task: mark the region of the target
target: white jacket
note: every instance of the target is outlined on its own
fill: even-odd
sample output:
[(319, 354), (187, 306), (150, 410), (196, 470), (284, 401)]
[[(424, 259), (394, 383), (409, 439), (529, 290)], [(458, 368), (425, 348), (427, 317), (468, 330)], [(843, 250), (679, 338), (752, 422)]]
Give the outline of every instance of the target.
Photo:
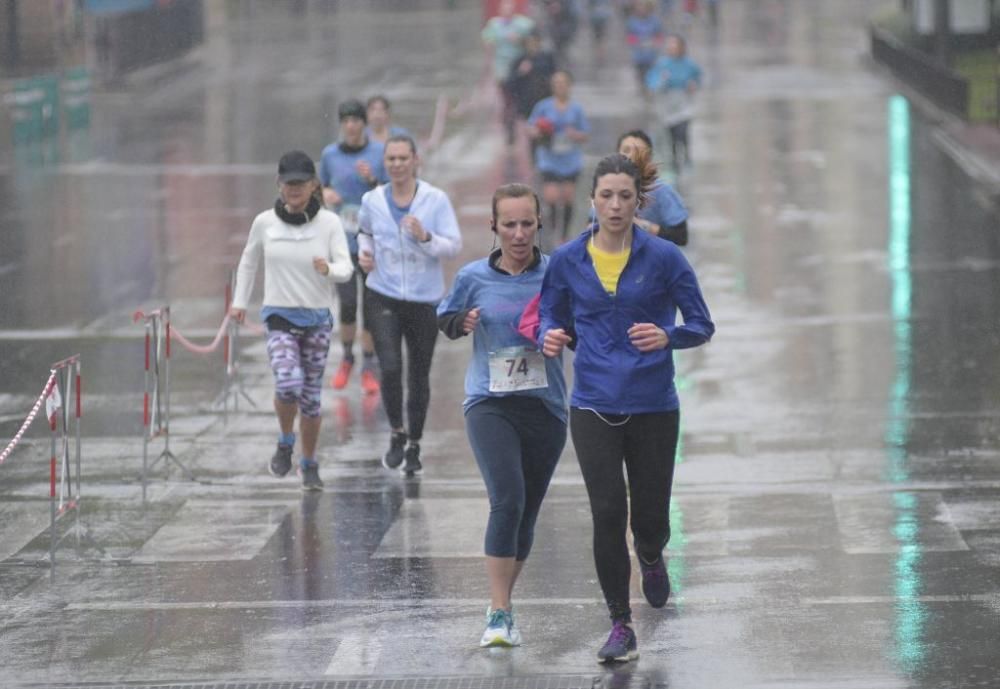
[[(263, 305), (296, 308), (331, 308), (333, 304), (330, 282), (346, 282), (352, 277), (354, 270), (341, 220), (333, 213), (322, 208), (311, 221), (302, 225), (285, 224), (272, 209), (261, 213), (254, 220), (237, 271), (237, 277), (232, 307), (246, 309), (249, 302), (261, 257), (265, 260)], [(325, 258), (329, 266), (328, 275), (322, 276), (313, 266), (313, 257)]]
[(428, 303), (437, 303), (445, 293), (444, 277), (440, 259), (456, 257), (462, 246), (460, 230), (452, 205), (443, 191), (422, 180), (418, 180), (417, 190), (408, 213), (416, 217), (431, 237), (427, 242), (419, 242), (395, 222), (385, 196), (388, 184), (377, 187), (364, 195), (359, 213), (359, 249), (374, 254), (375, 267), (367, 278), (367, 287), (383, 295), (398, 300)]

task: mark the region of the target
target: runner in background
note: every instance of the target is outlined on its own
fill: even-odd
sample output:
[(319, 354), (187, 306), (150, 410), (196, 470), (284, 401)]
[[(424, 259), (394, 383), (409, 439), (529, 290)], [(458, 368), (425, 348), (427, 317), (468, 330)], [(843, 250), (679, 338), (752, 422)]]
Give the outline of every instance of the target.
[(524, 184), (508, 184), (497, 189), (493, 196), (491, 228), (500, 246), (486, 257), (468, 264), (457, 273), (450, 292), (437, 308), (439, 329), (452, 339), (473, 334), (473, 355), (466, 372), (464, 409), (467, 434), (489, 495), (490, 511), (485, 538), (486, 567), (491, 597), (485, 630), (480, 640), (481, 647), (521, 645), (521, 635), (513, 620), (512, 590), (532, 548), (535, 521), (565, 443), (567, 415), (561, 357), (544, 358), (533, 341), (517, 332), (522, 313), (539, 292), (548, 260), (535, 245), (540, 222), (540, 203), (532, 190)]
[(647, 95), (646, 74), (658, 57), (665, 34), (661, 19), (655, 12), (654, 0), (637, 0), (633, 7), (632, 12), (626, 21), (626, 39), (631, 51), (631, 59), (637, 78), (640, 90), (643, 95)]
[[(541, 288), (539, 342), (545, 356), (558, 356), (575, 337), (574, 384), (570, 405), (571, 433), (590, 501), (596, 570), (612, 621), (612, 631), (597, 655), (600, 662), (628, 661), (638, 657), (636, 636), (632, 625), (630, 595), (631, 561), (625, 532), (631, 526), (646, 599), (653, 608), (664, 607), (671, 591), (663, 553), (670, 536), (669, 509), (679, 425), (679, 402), (674, 382), (673, 351), (704, 344), (715, 330), (694, 273), (682, 252), (675, 245), (638, 230), (633, 221), (646, 193), (657, 183), (657, 170), (646, 152), (632, 159), (619, 153), (600, 160), (595, 171), (591, 195), (598, 223), (553, 254)], [(683, 325), (676, 325), (677, 310), (683, 316)]]
[(515, 12), (516, 5), (514, 0), (500, 0), (497, 16), (490, 18), (481, 32), (481, 37), (490, 52), (494, 79), (499, 93), (501, 104), (501, 120), (504, 127), (508, 148), (515, 144), (516, 126), (516, 113), (508, 82), (513, 64), (522, 53), (522, 41), (536, 26), (531, 18)]
[(675, 174), (679, 176), (683, 169), (693, 166), (690, 141), (690, 124), (695, 114), (695, 94), (701, 84), (701, 67), (687, 56), (687, 41), (679, 35), (670, 35), (667, 39), (664, 52), (648, 72), (646, 81), (649, 91), (653, 93), (656, 112), (669, 137), (671, 149), (672, 165)]
[[(551, 95), (551, 78), (556, 70), (556, 61), (553, 53), (543, 48), (541, 36), (534, 31), (523, 39), (523, 53), (514, 64), (508, 83), (515, 104), (517, 115), (525, 121), (529, 118), (534, 107), (538, 102)], [(534, 161), (537, 139), (528, 137), (531, 144), (531, 156)]]
[(549, 230), (546, 246), (556, 246), (567, 239), (572, 221), (577, 179), (583, 168), (583, 157), (581, 145), (589, 139), (590, 126), (581, 105), (571, 98), (572, 77), (567, 70), (557, 70), (551, 78), (552, 96), (537, 103), (533, 109), (528, 121), (530, 137), (538, 142), (535, 151), (535, 162), (541, 178), (543, 200), (547, 208), (546, 226)]
[(591, 28), (595, 58), (598, 65), (603, 65), (607, 56), (607, 30), (614, 13), (614, 0), (588, 0), (588, 15)]
[(369, 98), (366, 103), (367, 126), (365, 130), (366, 136), (372, 141), (384, 145), (390, 136), (411, 135), (405, 128), (391, 124), (391, 105), (386, 96), (379, 94)]
[[(322, 184), (324, 204), (338, 213), (344, 225), (352, 259), (357, 267), (357, 216), (363, 195), (386, 178), (382, 159), (384, 146), (366, 137), (367, 110), (359, 100), (349, 100), (340, 104), (338, 111), (340, 139), (323, 150), (320, 164), (319, 177)], [(359, 281), (363, 286), (365, 277), (364, 272), (357, 268), (355, 278), (337, 286), (337, 294), (339, 299), (340, 335), (343, 352), (340, 364), (331, 381), (332, 386), (339, 390), (346, 387), (355, 362), (353, 347), (357, 331)], [(369, 330), (364, 328), (361, 335), (361, 346), (363, 357), (361, 384), (364, 393), (373, 394), (380, 390), (373, 342)]]
[[(635, 220), (636, 225), (649, 232), (683, 247), (688, 243), (688, 212), (681, 198), (671, 185), (659, 180), (647, 193), (646, 200), (637, 213)], [(618, 152), (635, 161), (645, 157), (651, 158), (653, 154), (653, 145), (650, 137), (643, 130), (632, 130), (621, 135), (618, 141)]]
[(579, 25), (578, 9), (574, 0), (542, 0), (542, 11), (546, 33), (551, 41), (558, 65), (563, 68), (568, 68), (568, 50), (574, 39)]
[(267, 350), (275, 380), (274, 406), (280, 429), (277, 448), (268, 465), (271, 475), (283, 477), (290, 471), (295, 442), (294, 423), (297, 414), (302, 438), (302, 454), (299, 464), (303, 490), (319, 490), (323, 487), (316, 458), (316, 447), (321, 424), (320, 396), (332, 325), (330, 282), (342, 283), (350, 279), (354, 272), (341, 222), (336, 215), (322, 208), (320, 187), (313, 161), (302, 151), (291, 151), (281, 157), (278, 167), (278, 197), (273, 208), (258, 215), (253, 223), (237, 269), (237, 276), (230, 316), (243, 324), (258, 268), (264, 266), (264, 293), (261, 320), (267, 324)]
[[(386, 143), (384, 161), (390, 182), (365, 193), (359, 216), (360, 266), (368, 273), (365, 314), (373, 336), (382, 371), (382, 400), (391, 428), (390, 446), (381, 459), (385, 467), (402, 471), (405, 476), (414, 476), (422, 471), (420, 444), (430, 400), (429, 376), (437, 336), (436, 307), (445, 290), (442, 259), (454, 257), (461, 250), (461, 234), (453, 208), (446, 193), (417, 177), (419, 162), (414, 141), (409, 136), (393, 136)], [(407, 354), (406, 416), (404, 424), (403, 363), (402, 345), (405, 341)]]

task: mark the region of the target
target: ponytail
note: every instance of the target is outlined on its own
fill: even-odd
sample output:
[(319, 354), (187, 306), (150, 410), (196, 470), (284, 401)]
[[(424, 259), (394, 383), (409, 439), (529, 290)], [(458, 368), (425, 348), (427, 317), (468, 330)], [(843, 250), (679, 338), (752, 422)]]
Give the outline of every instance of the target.
[(596, 189), (598, 179), (609, 174), (627, 174), (634, 180), (640, 209), (648, 202), (649, 194), (658, 183), (658, 167), (652, 159), (652, 152), (650, 148), (637, 153), (634, 160), (622, 154), (613, 154), (602, 159), (598, 164), (594, 173), (591, 192), (592, 197)]

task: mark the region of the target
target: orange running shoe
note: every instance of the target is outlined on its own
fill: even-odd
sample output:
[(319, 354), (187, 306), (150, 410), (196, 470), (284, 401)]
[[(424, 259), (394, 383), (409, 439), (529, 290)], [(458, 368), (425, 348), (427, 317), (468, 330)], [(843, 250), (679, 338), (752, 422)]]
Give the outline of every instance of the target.
[(335, 374), (331, 380), (331, 384), (334, 389), (340, 390), (345, 388), (348, 382), (353, 367), (354, 361), (346, 360), (342, 360)]
[(380, 391), (380, 384), (378, 379), (372, 371), (366, 369), (361, 372), (361, 386), (364, 392), (369, 395), (374, 395)]

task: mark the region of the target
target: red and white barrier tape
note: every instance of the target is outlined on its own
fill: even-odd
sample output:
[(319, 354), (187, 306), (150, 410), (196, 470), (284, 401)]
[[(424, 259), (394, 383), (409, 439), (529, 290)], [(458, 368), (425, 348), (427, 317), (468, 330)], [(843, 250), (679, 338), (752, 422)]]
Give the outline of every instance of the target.
[(57, 371), (53, 369), (46, 383), (42, 393), (36, 401), (22, 425), (12, 439), (0, 454), (0, 464), (2, 464), (10, 455), (24, 434), (35, 418), (42, 405), (51, 394), (56, 381)]

